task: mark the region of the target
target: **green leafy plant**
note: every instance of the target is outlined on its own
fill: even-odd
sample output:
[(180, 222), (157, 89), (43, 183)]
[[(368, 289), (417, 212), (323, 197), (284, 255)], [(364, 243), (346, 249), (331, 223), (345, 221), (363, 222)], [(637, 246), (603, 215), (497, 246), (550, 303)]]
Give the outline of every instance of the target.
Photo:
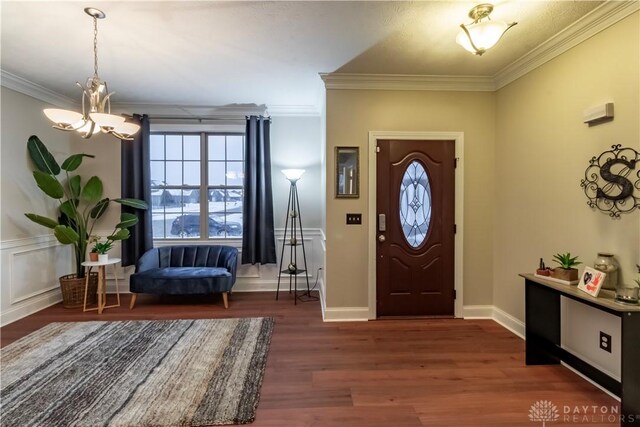
[(91, 251), (100, 254), (105, 254), (110, 250), (112, 249), (113, 245), (113, 241), (109, 240), (105, 241), (107, 242), (96, 242)]
[[(80, 166), (84, 158), (94, 158), (94, 156), (82, 153), (71, 155), (60, 165), (37, 136), (33, 135), (28, 139), (27, 148), (35, 168), (33, 175), (37, 185), (46, 195), (58, 201), (59, 216), (57, 220), (32, 213), (25, 213), (26, 217), (38, 224), (53, 230), (54, 235), (60, 243), (73, 245), (75, 257), (77, 277), (84, 277), (84, 271), (81, 265), (85, 260), (89, 240), (94, 239), (92, 232), (96, 223), (104, 214), (112, 201), (135, 208), (145, 210), (149, 207), (143, 200), (126, 198), (113, 199), (103, 198), (103, 182), (96, 176), (90, 177), (84, 184), (80, 175), (72, 175)], [(114, 227), (114, 231), (105, 239), (112, 245), (114, 241), (127, 239), (130, 234), (128, 229), (138, 222), (136, 215), (129, 213), (122, 213), (118, 224)]]
[(553, 261), (560, 264), (561, 268), (567, 269), (571, 269), (582, 263), (577, 260), (579, 256), (571, 257), (571, 254), (568, 252), (563, 254), (559, 253), (553, 256)]
[(636, 266), (638, 274), (638, 278), (634, 280), (638, 285), (639, 287), (640, 285), (640, 264), (636, 264)]

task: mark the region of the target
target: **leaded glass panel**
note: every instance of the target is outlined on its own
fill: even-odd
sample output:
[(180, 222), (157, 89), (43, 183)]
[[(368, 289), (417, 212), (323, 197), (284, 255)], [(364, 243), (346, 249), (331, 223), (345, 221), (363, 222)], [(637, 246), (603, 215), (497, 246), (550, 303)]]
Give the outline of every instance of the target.
[(414, 160), (408, 166), (403, 176), (400, 186), (400, 220), (403, 233), (409, 245), (415, 248), (419, 247), (425, 239), (429, 231), (431, 219), (431, 190), (429, 180), (425, 169), (420, 162)]

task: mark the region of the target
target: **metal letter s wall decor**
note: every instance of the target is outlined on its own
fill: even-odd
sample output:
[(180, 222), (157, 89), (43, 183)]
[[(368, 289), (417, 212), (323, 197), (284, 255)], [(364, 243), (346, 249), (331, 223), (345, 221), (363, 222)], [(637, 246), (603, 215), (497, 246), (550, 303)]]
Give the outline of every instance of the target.
[(597, 157), (592, 157), (585, 172), (585, 178), (581, 180), (581, 185), (588, 199), (587, 205), (607, 213), (611, 218), (619, 218), (621, 213), (628, 213), (640, 207), (640, 153), (633, 148), (623, 147), (618, 144), (610, 146), (612, 149), (604, 152)]

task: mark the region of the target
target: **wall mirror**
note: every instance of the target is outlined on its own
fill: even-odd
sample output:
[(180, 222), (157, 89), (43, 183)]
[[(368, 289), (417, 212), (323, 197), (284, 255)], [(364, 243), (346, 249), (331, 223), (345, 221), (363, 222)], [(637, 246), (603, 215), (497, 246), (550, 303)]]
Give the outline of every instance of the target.
[(335, 178), (336, 184), (336, 198), (359, 198), (359, 147), (336, 147), (335, 151), (336, 157), (336, 174)]

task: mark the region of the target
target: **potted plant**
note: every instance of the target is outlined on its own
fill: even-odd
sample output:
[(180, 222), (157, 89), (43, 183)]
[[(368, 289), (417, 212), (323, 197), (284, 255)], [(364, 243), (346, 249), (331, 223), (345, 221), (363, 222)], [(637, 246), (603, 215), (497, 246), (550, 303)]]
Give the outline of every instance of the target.
[(95, 244), (96, 243), (100, 240), (100, 237), (95, 235), (91, 235), (88, 241), (88, 245), (94, 245), (89, 253), (89, 257), (90, 261), (95, 262), (99, 261), (98, 260), (98, 253), (96, 249)]
[[(82, 306), (84, 294), (84, 270), (81, 263), (85, 261), (88, 246), (95, 224), (104, 214), (112, 201), (139, 209), (148, 209), (147, 203), (137, 199), (111, 199), (103, 197), (103, 182), (95, 175), (84, 181), (80, 175), (71, 174), (81, 165), (84, 158), (94, 158), (94, 156), (82, 153), (71, 155), (59, 165), (53, 156), (37, 136), (33, 135), (28, 139), (27, 146), (28, 152), (35, 168), (33, 175), (37, 185), (46, 195), (58, 201), (58, 218), (54, 219), (32, 213), (25, 214), (31, 221), (53, 230), (53, 234), (60, 243), (73, 245), (76, 269), (75, 274), (64, 275), (59, 279), (63, 296), (63, 306), (68, 309)], [(114, 230), (106, 239), (111, 242), (128, 238), (130, 234), (128, 228), (138, 223), (137, 216), (122, 212), (119, 223), (115, 225)], [(90, 281), (90, 288), (97, 287), (97, 273)], [(95, 291), (90, 291), (88, 295), (95, 297)]]
[(568, 252), (566, 253), (561, 253), (555, 254), (553, 258), (554, 262), (560, 264), (560, 266), (552, 270), (551, 277), (561, 280), (569, 282), (576, 281), (578, 280), (578, 270), (574, 267), (581, 264), (577, 256), (571, 258), (571, 254)]
[(108, 261), (108, 251), (112, 249), (113, 245), (113, 241), (108, 239), (106, 242), (96, 242), (91, 252), (95, 251), (98, 255), (98, 262), (104, 262)]

